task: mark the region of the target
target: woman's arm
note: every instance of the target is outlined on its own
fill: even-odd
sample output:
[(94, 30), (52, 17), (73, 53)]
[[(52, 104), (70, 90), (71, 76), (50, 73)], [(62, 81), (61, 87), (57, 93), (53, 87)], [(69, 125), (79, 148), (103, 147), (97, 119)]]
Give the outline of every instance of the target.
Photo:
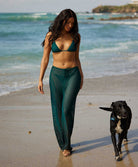
[[(80, 41), (79, 42), (79, 43), (77, 47), (76, 53), (75, 53), (77, 65), (79, 69), (81, 76), (81, 81), (80, 90), (82, 88), (83, 84), (83, 74), (80, 61), (79, 57), (79, 53)], [(81, 41), (81, 36), (80, 39)]]
[(49, 38), (51, 34), (50, 32), (46, 35), (44, 48), (43, 55), (41, 62), (40, 73), (39, 78), (38, 91), (42, 94), (44, 94), (43, 87), (43, 78), (49, 62), (49, 58), (51, 49), (51, 45), (49, 43)]

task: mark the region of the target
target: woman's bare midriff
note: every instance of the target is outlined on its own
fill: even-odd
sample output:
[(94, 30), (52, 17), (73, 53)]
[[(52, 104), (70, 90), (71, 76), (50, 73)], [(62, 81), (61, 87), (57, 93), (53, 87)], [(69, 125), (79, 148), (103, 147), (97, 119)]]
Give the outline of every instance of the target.
[(53, 66), (54, 66), (58, 68), (64, 69), (68, 68), (72, 68), (76, 66), (77, 66), (76, 60), (75, 57), (75, 52), (62, 51), (62, 52), (57, 53), (53, 53)]

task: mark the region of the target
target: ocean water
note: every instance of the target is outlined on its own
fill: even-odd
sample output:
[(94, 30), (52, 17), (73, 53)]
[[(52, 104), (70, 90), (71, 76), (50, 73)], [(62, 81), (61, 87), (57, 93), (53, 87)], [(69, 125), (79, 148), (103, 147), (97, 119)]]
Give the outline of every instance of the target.
[[(100, 18), (105, 18), (121, 16), (126, 14), (105, 14), (77, 13), (77, 15), (79, 26), (79, 33), (81, 34), (80, 57), (81, 63), (85, 78), (93, 78), (105, 76), (118, 75), (126, 74), (131, 73), (138, 71), (138, 20), (110, 21), (100, 21)], [(38, 84), (40, 65), (43, 53), (43, 48), (41, 47), (41, 43), (45, 37), (49, 26), (54, 19), (58, 13), (0, 13), (0, 95), (8, 94), (8, 93), (26, 88), (32, 87)], [(52, 53), (51, 53), (49, 65), (45, 75), (44, 81), (47, 85), (48, 83), (49, 72), (52, 65)], [(88, 17), (94, 17), (94, 20), (89, 20)]]

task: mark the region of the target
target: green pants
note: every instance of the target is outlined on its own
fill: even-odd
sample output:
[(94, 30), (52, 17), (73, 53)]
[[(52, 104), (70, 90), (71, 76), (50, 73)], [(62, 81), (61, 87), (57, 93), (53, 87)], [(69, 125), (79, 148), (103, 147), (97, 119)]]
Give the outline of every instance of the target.
[(50, 85), (51, 100), (52, 110), (53, 120), (54, 128), (58, 143), (62, 151), (66, 149), (71, 150), (71, 136), (73, 128), (74, 120), (75, 108), (76, 98), (80, 88), (81, 78), (80, 72), (78, 67), (63, 69), (58, 68), (53, 66), (50, 73), (49, 85)]

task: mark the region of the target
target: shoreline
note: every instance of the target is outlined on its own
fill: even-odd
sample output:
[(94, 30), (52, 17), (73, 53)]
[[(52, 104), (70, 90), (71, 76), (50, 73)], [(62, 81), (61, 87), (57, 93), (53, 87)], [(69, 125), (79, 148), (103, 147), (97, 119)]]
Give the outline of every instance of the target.
[[(134, 78), (137, 74), (138, 76), (138, 71), (135, 71), (137, 72), (123, 74), (115, 75), (102, 76), (98, 77), (90, 78), (86, 78), (84, 79), (86, 82), (90, 80), (92, 80), (97, 81), (95, 80), (99, 81), (97, 80), (103, 80), (105, 78), (112, 78), (110, 77), (115, 78), (120, 78), (121, 76), (127, 78), (128, 78), (128, 76), (132, 75)], [(4, 96), (9, 96), (17, 93), (18, 94), (19, 93), (20, 95), (20, 92), (25, 92), (23, 91), (27, 92), (28, 89), (29, 91), (29, 89), (33, 91), (38, 88), (36, 87), (38, 86), (29, 86), (31, 87), (23, 88), (22, 88), (19, 90), (12, 91), (5, 94), (0, 95), (0, 98)], [(47, 89), (47, 85), (50, 83), (47, 81), (44, 82), (44, 88), (46, 86)]]
[[(73, 167), (81, 167), (85, 166), (90, 167), (92, 164), (96, 167), (104, 166), (109, 167), (123, 167), (128, 166), (135, 167), (138, 162), (137, 157), (138, 147), (137, 143), (138, 131), (138, 114), (137, 110), (138, 106), (138, 87), (137, 89), (138, 81), (138, 71), (133, 74), (114, 76), (108, 76), (100, 78), (86, 79), (84, 81), (83, 89), (79, 93), (77, 98), (76, 105), (74, 128), (72, 136), (72, 140), (73, 152), (72, 156), (65, 158), (62, 155), (59, 149), (54, 132), (52, 118), (49, 87), (48, 85), (44, 85), (45, 95), (38, 94), (37, 87), (30, 88), (20, 91), (12, 93), (8, 95), (0, 96), (0, 115), (1, 119), (0, 126), (0, 131), (1, 135), (0, 142), (0, 162), (3, 167), (27, 167), (32, 166), (51, 167), (55, 166), (60, 167), (64, 166)], [(114, 150), (111, 142), (109, 126), (110, 122), (110, 113), (99, 109), (100, 106), (107, 107), (113, 102), (119, 100), (125, 100), (132, 110), (132, 123), (128, 133), (128, 145), (122, 145), (122, 152), (123, 160), (117, 163), (114, 158)]]

